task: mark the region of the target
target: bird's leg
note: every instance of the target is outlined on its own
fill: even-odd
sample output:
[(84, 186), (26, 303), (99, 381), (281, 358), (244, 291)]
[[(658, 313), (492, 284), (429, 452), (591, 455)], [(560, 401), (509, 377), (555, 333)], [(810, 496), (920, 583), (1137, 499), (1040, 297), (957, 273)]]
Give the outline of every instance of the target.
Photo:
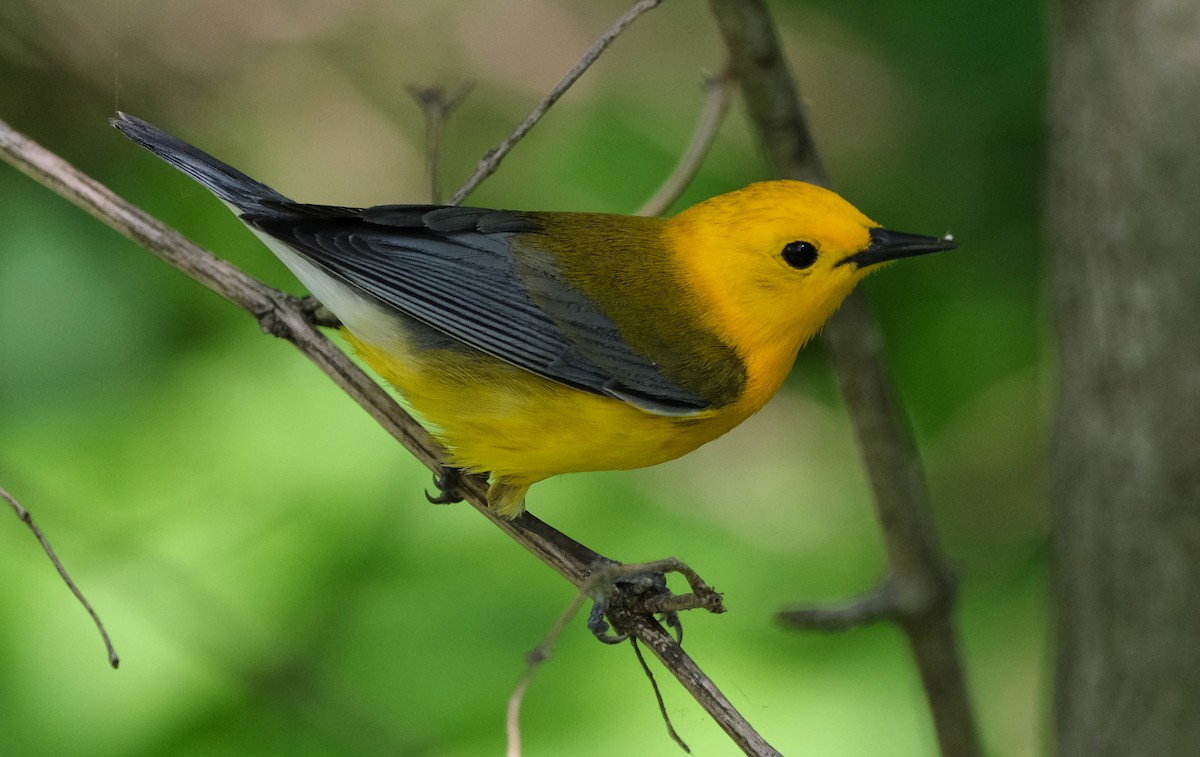
[(428, 491), (425, 492), (426, 499), (431, 503), (441, 505), (452, 504), (463, 501), (458, 489), (462, 473), (459, 469), (443, 465), (433, 479), (434, 484), (438, 491), (438, 495), (430, 495)]
[[(630, 637), (626, 632), (609, 633), (610, 625), (606, 617), (610, 609), (623, 608), (631, 609), (640, 602), (651, 597), (674, 596), (667, 586), (666, 573), (651, 571), (616, 577), (601, 582), (592, 595), (593, 605), (587, 623), (588, 628), (599, 641), (609, 644), (619, 644)], [(681, 644), (683, 632), (682, 625), (677, 612), (672, 609), (659, 614), (659, 619), (676, 632), (676, 641)]]
[[(721, 594), (708, 586), (698, 574), (686, 564), (673, 557), (649, 563), (625, 565), (615, 564), (603, 566), (592, 575), (591, 586), (584, 585), (595, 603), (588, 624), (594, 635), (604, 643), (618, 643), (629, 636), (623, 629), (629, 628), (632, 617), (640, 615), (657, 616), (659, 620), (675, 631), (678, 643), (682, 642), (683, 629), (678, 613), (684, 610), (702, 608), (718, 614), (726, 611)], [(691, 589), (690, 593), (679, 595), (672, 593), (666, 583), (666, 573), (678, 573), (684, 576)], [(607, 633), (610, 622), (616, 635)]]
[(343, 327), (340, 320), (318, 300), (311, 295), (299, 299), (299, 305), (307, 320), (317, 326), (335, 329)]

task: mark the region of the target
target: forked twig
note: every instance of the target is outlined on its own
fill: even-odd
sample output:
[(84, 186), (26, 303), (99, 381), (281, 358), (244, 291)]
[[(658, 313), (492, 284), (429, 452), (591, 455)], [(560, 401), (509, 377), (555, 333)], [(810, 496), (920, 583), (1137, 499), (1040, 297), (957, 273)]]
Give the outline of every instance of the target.
[(445, 128), (452, 111), (462, 102), (473, 87), (472, 83), (468, 82), (461, 85), (449, 94), (444, 87), (410, 85), (406, 88), (422, 109), (425, 119), (426, 176), (430, 192), (430, 202), (436, 205), (442, 202), (441, 161)]
[(98, 614), (72, 579), (43, 533), (35, 523), (29, 511), (18, 502), (15, 497), (2, 487), (0, 487), (0, 497), (8, 502), (20, 520), (24, 522), (39, 542), (43, 550), (67, 586), (91, 617), (96, 626), (105, 646), (109, 663), (113, 669), (118, 669), (120, 660), (106, 629)]

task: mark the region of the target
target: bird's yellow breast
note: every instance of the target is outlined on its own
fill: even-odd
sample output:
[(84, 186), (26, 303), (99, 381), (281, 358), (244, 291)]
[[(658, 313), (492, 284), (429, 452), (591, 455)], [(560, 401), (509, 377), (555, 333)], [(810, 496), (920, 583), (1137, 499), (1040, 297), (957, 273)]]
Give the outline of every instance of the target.
[(450, 452), (449, 464), (473, 472), (491, 471), (496, 479), (522, 487), (561, 473), (643, 467), (674, 459), (727, 432), (762, 406), (739, 402), (686, 417), (657, 416), (619, 400), (568, 387), (482, 354), (458, 350), (426, 349), (398, 340), (386, 345), (367, 344), (346, 334), (358, 355), (396, 388)]

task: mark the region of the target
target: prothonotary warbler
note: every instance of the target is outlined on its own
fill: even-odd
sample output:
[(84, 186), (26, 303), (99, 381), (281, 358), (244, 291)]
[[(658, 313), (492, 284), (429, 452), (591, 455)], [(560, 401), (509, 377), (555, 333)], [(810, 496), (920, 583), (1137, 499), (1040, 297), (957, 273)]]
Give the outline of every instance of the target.
[(832, 191), (798, 181), (765, 181), (699, 203), (669, 219), (575, 212), (533, 212), (412, 204), (354, 208), (296, 203), (211, 156), (141, 120), (122, 113), (112, 123), (126, 135), (200, 183), (225, 202), (339, 320), (355, 352), (398, 390), (449, 451), (449, 466), (491, 475), (488, 503), (505, 518), (521, 514), (529, 485), (559, 473), (644, 467), (676, 458), (725, 433), (762, 408), (781, 386), (797, 355), (865, 274), (891, 260), (954, 248), (950, 240), (885, 230)]

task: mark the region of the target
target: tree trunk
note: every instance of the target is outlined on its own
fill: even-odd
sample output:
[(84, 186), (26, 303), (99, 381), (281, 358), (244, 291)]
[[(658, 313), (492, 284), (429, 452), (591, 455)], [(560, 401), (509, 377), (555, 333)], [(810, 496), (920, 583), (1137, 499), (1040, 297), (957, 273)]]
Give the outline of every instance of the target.
[(1059, 755), (1200, 755), (1200, 5), (1192, 0), (1063, 0), (1056, 8), (1050, 89), (1050, 162), (1046, 201), (1050, 246), (1054, 259), (1054, 306), (1060, 367), (1053, 465), (1054, 600), (1057, 611), (1057, 667), (1055, 673), (1055, 733)]

